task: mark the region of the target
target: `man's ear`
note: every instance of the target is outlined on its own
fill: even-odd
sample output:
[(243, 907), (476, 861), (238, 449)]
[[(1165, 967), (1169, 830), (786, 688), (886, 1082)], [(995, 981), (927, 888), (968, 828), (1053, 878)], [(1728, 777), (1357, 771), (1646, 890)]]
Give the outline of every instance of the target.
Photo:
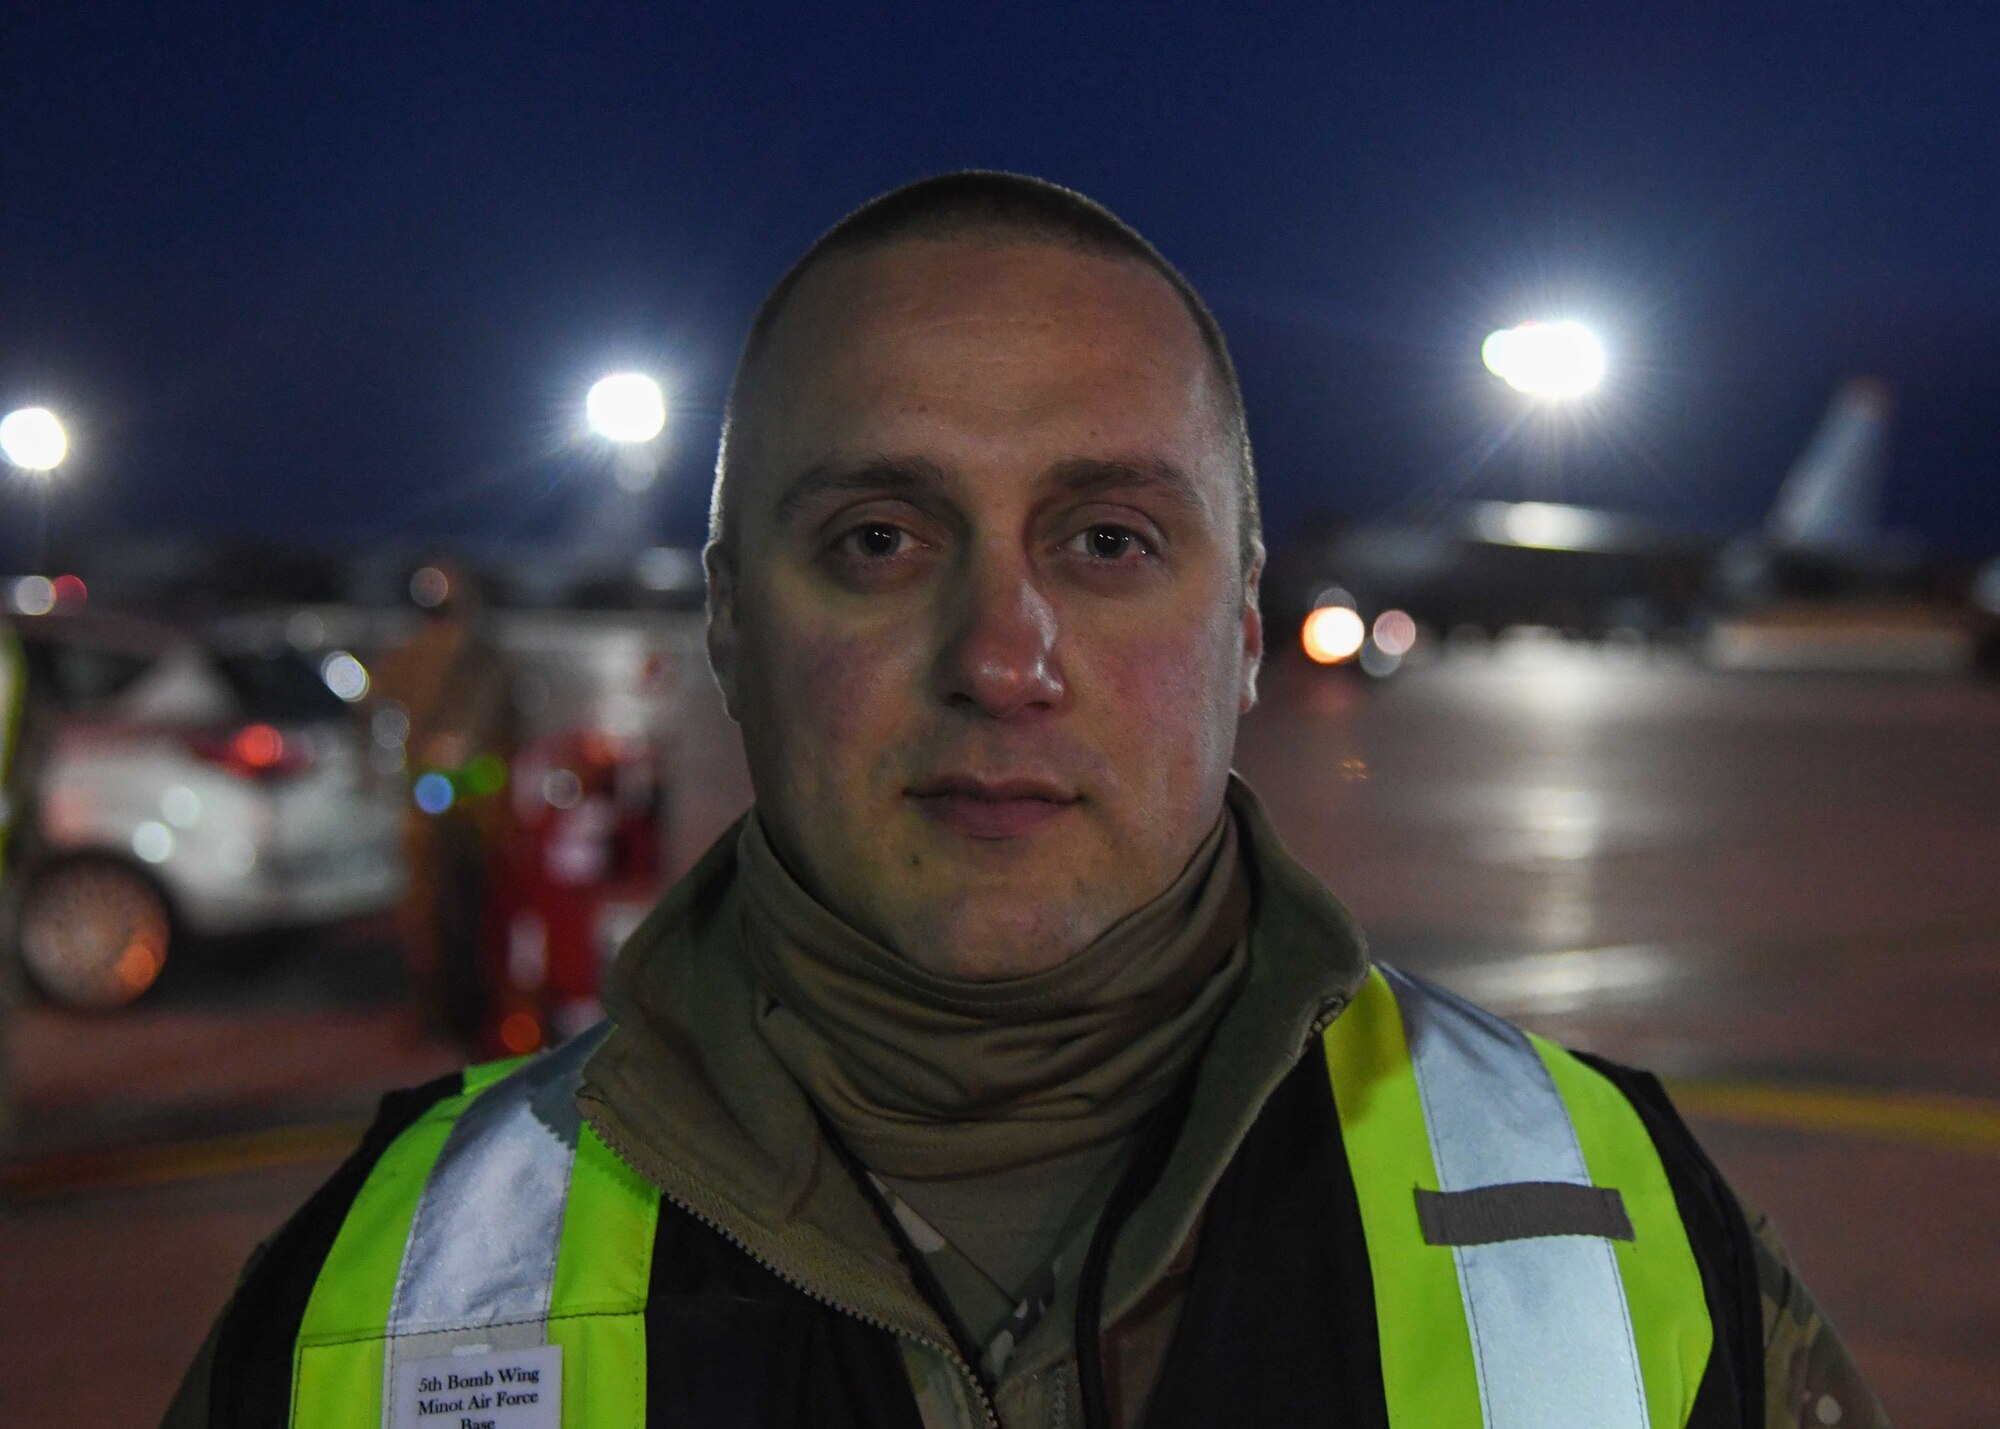
[(733, 558), (718, 542), (712, 541), (703, 550), (707, 589), (706, 648), (711, 671), (721, 693), (725, 709), (731, 719), (740, 722), (737, 709), (737, 675), (738, 635), (736, 615), (736, 576)]
[(1264, 563), (1264, 553), (1260, 542), (1255, 548), (1244, 581), (1242, 620), (1243, 648), (1242, 681), (1239, 696), (1239, 713), (1248, 713), (1257, 703), (1257, 682), (1264, 653), (1264, 634), (1259, 603), (1261, 575)]

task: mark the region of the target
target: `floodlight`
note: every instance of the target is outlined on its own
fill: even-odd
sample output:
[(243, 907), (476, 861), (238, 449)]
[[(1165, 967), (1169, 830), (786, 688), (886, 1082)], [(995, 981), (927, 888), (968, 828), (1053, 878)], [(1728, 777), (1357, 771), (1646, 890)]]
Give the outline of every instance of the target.
[(0, 420), (0, 452), (10, 464), (25, 471), (45, 473), (60, 465), (68, 452), (68, 438), (62, 424), (53, 412), (43, 407), (28, 407), (15, 410)]
[(1580, 397), (1595, 389), (1605, 377), (1607, 363), (1604, 348), (1594, 333), (1580, 322), (1568, 320), (1547, 323), (1530, 321), (1491, 333), (1482, 345), (1481, 356), (1487, 368), (1518, 391), (1537, 398), (1559, 400)]
[(657, 381), (641, 373), (625, 372), (605, 376), (591, 388), (586, 398), (586, 419), (591, 430), (612, 443), (631, 444), (649, 442), (660, 434), (666, 424), (666, 407), (663, 393)]

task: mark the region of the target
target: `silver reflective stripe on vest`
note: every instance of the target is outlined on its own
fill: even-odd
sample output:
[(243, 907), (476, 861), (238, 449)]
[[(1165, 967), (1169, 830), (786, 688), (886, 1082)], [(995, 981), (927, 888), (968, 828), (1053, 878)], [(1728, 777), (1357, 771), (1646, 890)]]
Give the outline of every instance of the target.
[(428, 1177), (414, 1213), (391, 1304), (384, 1368), (384, 1424), (388, 1422), (397, 1359), (434, 1357), (471, 1344), (504, 1349), (544, 1344), (563, 1222), (580, 1128), (576, 1096), (584, 1064), (609, 1031), (606, 1023), (521, 1066), (477, 1096), (457, 1118)]
[[(1623, 1284), (1611, 1241), (1595, 1236), (1559, 1235), (1453, 1247), (1478, 1379), (1485, 1429), (1648, 1429), (1648, 1412)], [(1591, 1184), (1579, 1143), (1560, 1095), (1535, 1048), (1517, 1028), (1443, 990), (1383, 966), (1400, 1007), (1441, 1192), (1526, 1182)]]

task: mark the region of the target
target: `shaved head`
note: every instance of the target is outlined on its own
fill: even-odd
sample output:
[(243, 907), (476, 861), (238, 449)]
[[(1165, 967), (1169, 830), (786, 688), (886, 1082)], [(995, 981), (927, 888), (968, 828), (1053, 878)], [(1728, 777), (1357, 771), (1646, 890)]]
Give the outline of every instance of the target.
[[(742, 737), (760, 822), (782, 862), (818, 901), (911, 962), (948, 976), (983, 980), (1027, 975), (1058, 965), (1173, 882), (1220, 819), (1238, 718), (1253, 702), (1262, 646), (1259, 545), (1245, 515), (1248, 470), (1231, 383), (1182, 286), (1074, 196), (1030, 185), (1032, 222), (986, 202), (861, 219), (778, 290), (740, 371), (718, 505), (719, 535), (708, 551), (710, 665)], [(1051, 202), (1085, 229), (1040, 216)]]
[(1236, 467), (1239, 564), (1247, 574), (1262, 551), (1256, 480), (1239, 381), (1219, 326), (1187, 280), (1143, 237), (1102, 206), (1076, 192), (1043, 180), (1001, 172), (965, 171), (920, 180), (874, 200), (847, 216), (820, 238), (776, 284), (754, 317), (731, 386), (711, 503), (709, 542), (722, 565), (734, 565), (739, 520), (736, 509), (745, 470), (757, 464), (760, 428), (772, 399), (782, 400), (773, 354), (802, 285), (836, 259), (862, 255), (903, 242), (928, 241), (1047, 245), (1134, 263), (1152, 271), (1173, 290), (1207, 353), (1213, 412)]

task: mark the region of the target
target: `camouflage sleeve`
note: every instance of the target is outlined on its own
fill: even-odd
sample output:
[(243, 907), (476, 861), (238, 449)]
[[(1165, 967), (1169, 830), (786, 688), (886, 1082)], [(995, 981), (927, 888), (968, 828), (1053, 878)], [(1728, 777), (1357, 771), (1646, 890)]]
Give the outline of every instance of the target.
[(1888, 1417), (1864, 1382), (1833, 1327), (1808, 1290), (1766, 1215), (1750, 1216), (1762, 1305), (1765, 1345), (1766, 1429), (1888, 1429)]

